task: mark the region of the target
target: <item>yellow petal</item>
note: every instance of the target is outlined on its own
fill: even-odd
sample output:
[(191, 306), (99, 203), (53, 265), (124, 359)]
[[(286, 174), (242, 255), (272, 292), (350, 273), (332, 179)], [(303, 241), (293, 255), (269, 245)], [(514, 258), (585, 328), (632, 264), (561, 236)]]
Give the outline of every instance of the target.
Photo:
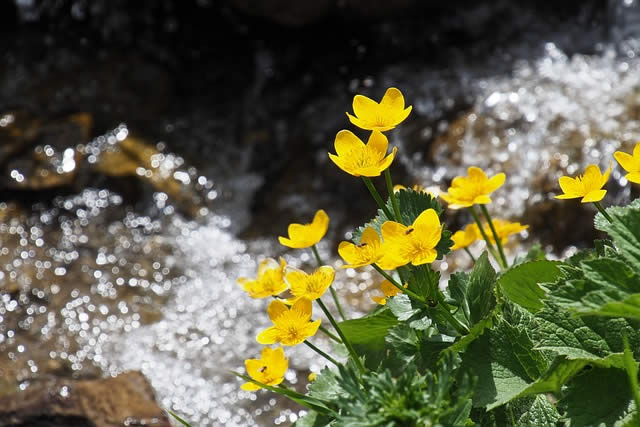
[(627, 153), (619, 151), (616, 151), (614, 154), (615, 159), (616, 159), (623, 169), (624, 169), (628, 172), (638, 171), (638, 163), (634, 158), (634, 157)]
[(420, 227), (440, 229), (441, 224), (440, 223), (438, 215), (434, 209), (427, 209), (420, 214), (413, 223), (413, 227)]
[(375, 117), (376, 112), (378, 111), (379, 105), (378, 103), (367, 97), (362, 95), (356, 95), (353, 99), (352, 107), (355, 114), (358, 118), (368, 121), (371, 117)]
[(246, 391), (256, 391), (261, 389), (261, 387), (256, 384), (249, 382), (247, 382), (241, 386), (241, 390), (242, 389)]
[(388, 147), (388, 140), (386, 136), (377, 130), (373, 130), (369, 138), (367, 143), (367, 147), (372, 151), (378, 154), (378, 159), (382, 159), (387, 153)]
[(485, 192), (490, 193), (494, 191), (503, 185), (507, 176), (503, 173), (499, 173), (489, 179), (484, 189)]
[(346, 160), (333, 154), (329, 153), (329, 158), (342, 170), (352, 175), (357, 177), (361, 176), (352, 166), (352, 164)]
[(258, 343), (266, 345), (273, 344), (277, 342), (280, 334), (280, 331), (275, 327), (270, 327), (259, 333), (256, 339)]
[(400, 294), (402, 291), (399, 289), (388, 280), (384, 280), (381, 284), (380, 286), (381, 290), (386, 297), (391, 297)]
[(258, 269), (258, 276), (262, 275), (266, 271), (272, 269), (276, 269), (280, 267), (279, 263), (274, 259), (272, 258), (266, 258), (260, 262)]
[(473, 204), (489, 204), (492, 202), (491, 198), (487, 195), (483, 195), (485, 194), (477, 196), (473, 200)]
[(637, 142), (635, 146), (633, 152), (633, 157), (639, 159), (640, 161), (640, 142)]
[(379, 245), (380, 243), (380, 237), (377, 232), (373, 228), (368, 226), (369, 227), (366, 227), (362, 234), (360, 239), (360, 243), (365, 243), (369, 245)]
[(611, 161), (609, 166), (603, 175), (602, 178), (600, 182), (600, 188), (602, 188), (607, 182), (609, 178), (611, 171), (612, 167), (612, 163)]
[(487, 181), (487, 177), (483, 170), (480, 168), (473, 166), (468, 168), (468, 175), (469, 179), (475, 182), (482, 182)]
[(255, 359), (246, 359), (245, 362), (245, 368), (249, 376), (255, 379), (260, 376), (260, 372), (266, 364), (263, 360)]
[(579, 194), (575, 194), (571, 193), (573, 194), (564, 194), (556, 195), (555, 198), (558, 199), (571, 199), (583, 197)]
[(342, 157), (349, 156), (352, 151), (356, 151), (363, 150), (365, 145), (355, 134), (348, 130), (342, 130), (337, 133), (334, 143), (335, 150), (337, 155)]
[(416, 257), (412, 259), (411, 263), (416, 266), (431, 263), (437, 258), (437, 251), (434, 249), (424, 249), (420, 251)]
[(380, 305), (386, 305), (386, 298), (379, 296), (372, 296), (371, 299), (376, 303)]
[(311, 318), (312, 312), (312, 305), (311, 301), (305, 298), (299, 298), (293, 305), (291, 309), (299, 313), (303, 320), (307, 321)]
[(392, 110), (403, 110), (405, 103), (404, 98), (400, 90), (394, 87), (392, 87), (387, 89), (380, 103), (382, 105)]
[(597, 202), (603, 199), (606, 194), (607, 190), (595, 190), (586, 194), (581, 201), (581, 203)]
[(319, 318), (318, 320), (308, 323), (305, 327), (303, 333), (307, 338), (315, 335), (320, 327), (321, 321)]
[(296, 248), (295, 244), (294, 243), (291, 239), (283, 237), (284, 236), (279, 236), (278, 239), (280, 244), (284, 246), (292, 248)]
[(387, 240), (394, 241), (400, 240), (404, 240), (406, 235), (407, 227), (402, 224), (398, 223), (394, 221), (386, 221), (381, 228), (381, 233), (386, 244)]
[(311, 224), (315, 233), (317, 238), (319, 236), (318, 242), (326, 233), (330, 220), (328, 216), (324, 210), (321, 209), (317, 211)]
[(633, 183), (640, 183), (640, 172), (634, 172), (627, 174), (625, 177), (627, 180)]
[(269, 318), (273, 322), (284, 313), (288, 310), (288, 307), (282, 302), (278, 300), (273, 300), (269, 305), (267, 310)]
[(562, 190), (566, 195), (572, 197), (562, 197), (565, 198), (572, 198), (579, 197), (583, 190), (582, 184), (576, 179), (567, 176), (563, 176), (559, 178), (559, 184)]

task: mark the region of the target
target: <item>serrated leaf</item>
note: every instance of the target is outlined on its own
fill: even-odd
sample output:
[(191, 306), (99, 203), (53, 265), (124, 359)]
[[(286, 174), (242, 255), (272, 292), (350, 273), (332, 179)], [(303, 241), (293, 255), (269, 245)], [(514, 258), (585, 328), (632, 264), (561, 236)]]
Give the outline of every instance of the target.
[(412, 306), (412, 302), (408, 295), (404, 294), (401, 294), (394, 296), (387, 299), (387, 304), (386, 304), (389, 309), (396, 317), (400, 321), (405, 321), (409, 319), (416, 314), (420, 312), (420, 308), (415, 308)]
[(560, 419), (560, 415), (555, 407), (544, 395), (539, 395), (541, 396), (530, 397), (522, 399), (522, 402), (519, 402), (514, 409), (519, 413), (516, 422), (516, 427), (555, 427)]
[(469, 278), (468, 274), (464, 272), (456, 272), (451, 275), (448, 284), (448, 291), (451, 297), (457, 302), (458, 306), (462, 308), (464, 316), (469, 324), (471, 321), (471, 314), (468, 300), (466, 296)]
[(636, 199), (628, 205), (623, 207), (616, 206), (607, 208), (607, 213), (613, 218), (613, 222), (609, 223), (601, 214), (596, 215), (595, 224), (596, 228), (609, 234), (612, 238), (621, 255), (628, 263), (631, 268), (635, 271), (640, 271), (640, 199)]
[(576, 360), (582, 359), (594, 363), (603, 363), (607, 365), (619, 366), (620, 361), (613, 355), (622, 353), (623, 349), (622, 334), (626, 333), (634, 347), (640, 350), (640, 323), (617, 318), (612, 319), (596, 317), (575, 317), (556, 304), (547, 300), (543, 309), (536, 314), (537, 325), (532, 331), (537, 349), (552, 351), (569, 359)]
[(432, 336), (420, 330), (410, 327), (405, 324), (401, 324), (390, 330), (385, 340), (388, 345), (390, 358), (383, 364), (393, 370), (403, 369), (410, 364), (414, 364), (421, 372), (432, 368), (438, 359), (441, 352), (452, 344), (451, 342), (444, 340), (438, 335)]
[(332, 371), (328, 368), (324, 367), (317, 376), (316, 379), (309, 384), (308, 393), (309, 396), (323, 401), (330, 402), (345, 397), (345, 392), (341, 387)]
[(632, 418), (635, 405), (632, 400), (630, 391), (626, 384), (626, 377), (624, 371), (617, 369), (594, 368), (574, 378), (569, 387), (567, 393), (559, 402), (559, 406), (564, 410), (569, 427), (605, 426), (622, 426)]
[(392, 312), (387, 309), (378, 312), (374, 315), (356, 319), (347, 320), (339, 323), (340, 327), (355, 349), (358, 354), (365, 356), (365, 362), (368, 368), (375, 369), (378, 365), (384, 355), (385, 337), (389, 329), (397, 325), (398, 321)]
[(545, 283), (553, 283), (562, 275), (562, 271), (558, 267), (558, 262), (544, 260), (524, 263), (514, 267), (505, 272), (498, 280), (498, 285), (506, 297), (513, 302), (532, 312), (539, 310), (543, 307), (542, 299), (545, 297), (545, 292), (539, 285)]
[(469, 278), (467, 289), (467, 296), (472, 324), (476, 324), (486, 317), (493, 309), (496, 303), (494, 292), (494, 288), (496, 283), (496, 273), (489, 261), (486, 251), (477, 259)]
[(541, 352), (533, 349), (533, 344), (524, 328), (520, 328), (511, 325), (504, 320), (500, 320), (493, 329), (485, 331), (484, 334), (470, 344), (463, 356), (463, 368), (468, 369), (478, 379), (473, 398), (473, 406), (482, 406), (490, 410), (507, 402), (517, 397), (528, 387), (532, 384), (547, 367), (547, 362)]

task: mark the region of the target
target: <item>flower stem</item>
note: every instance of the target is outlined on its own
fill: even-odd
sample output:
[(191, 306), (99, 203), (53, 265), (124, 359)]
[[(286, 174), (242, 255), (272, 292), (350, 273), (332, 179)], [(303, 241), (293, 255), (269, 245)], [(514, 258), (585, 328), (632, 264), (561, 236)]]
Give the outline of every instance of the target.
[(381, 197), (377, 191), (370, 178), (362, 176), (362, 179), (370, 193), (378, 205), (380, 209), (384, 212), (388, 219), (392, 219), (393, 216), (386, 206), (384, 202)]
[(396, 222), (403, 224), (402, 217), (400, 212), (399, 205), (397, 199), (393, 190), (393, 185), (389, 169), (388, 167), (384, 172), (385, 179), (388, 193), (391, 200), (394, 211), (395, 217)]
[(319, 329), (326, 335), (333, 340), (338, 343), (342, 343), (342, 340), (338, 337), (336, 336), (332, 333), (326, 328), (322, 326), (320, 326)]
[(383, 270), (376, 264), (372, 264), (373, 268), (381, 274), (387, 280), (394, 286), (404, 293), (405, 293), (412, 298), (422, 303), (426, 303), (424, 299), (414, 292), (404, 287), (398, 283), (393, 277)]
[[(341, 305), (337, 294), (333, 286), (330, 286), (329, 289), (332, 296), (334, 302), (342, 320), (346, 320), (346, 317)], [(319, 267), (320, 266), (324, 265), (322, 260), (315, 244), (311, 246), (311, 247)]]
[(476, 259), (471, 252), (466, 246), (464, 249), (466, 253), (467, 253), (474, 263), (476, 262)]
[(603, 216), (611, 223), (613, 222), (613, 219), (611, 217), (605, 210), (602, 206), (598, 200), (597, 202), (593, 202), (593, 203)]
[(485, 232), (481, 220), (472, 205), (470, 208), (469, 206), (469, 211), (477, 225), (480, 232), (484, 240), (485, 240), (488, 251), (489, 251), (499, 264), (501, 264), (501, 260), (498, 255), (496, 251)]
[(481, 205), (481, 209), (484, 215), (487, 220), (494, 237), (499, 253), (503, 263), (503, 267), (506, 268), (508, 267), (508, 263), (504, 253), (501, 240), (498, 235), (495, 229), (493, 222), (487, 209), (485, 205)]
[(346, 337), (333, 317), (325, 305), (320, 298), (316, 299), (318, 304), (338, 334), (349, 353), (351, 357), (361, 373), (365, 373), (366, 371), (362, 363), (350, 342)]
[(339, 363), (334, 359), (316, 346), (311, 343), (307, 340), (305, 340), (304, 343), (305, 344), (319, 354), (332, 363), (337, 366), (339, 366)]

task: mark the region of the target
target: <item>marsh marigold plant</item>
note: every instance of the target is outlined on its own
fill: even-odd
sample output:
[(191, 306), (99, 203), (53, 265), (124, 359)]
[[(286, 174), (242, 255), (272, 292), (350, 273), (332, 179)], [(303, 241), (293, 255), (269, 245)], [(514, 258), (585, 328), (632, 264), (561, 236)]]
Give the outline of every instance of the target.
[[(249, 359), (245, 360), (245, 368), (249, 376), (258, 382), (271, 386), (275, 386), (281, 384), (284, 379), (284, 375), (288, 368), (288, 360), (285, 356), (283, 348), (279, 347), (275, 349), (266, 347), (262, 350), (260, 359)], [(248, 391), (255, 391), (261, 389), (262, 387), (252, 382), (247, 382), (240, 387)]]
[(617, 151), (613, 154), (615, 158), (620, 165), (627, 173), (624, 178), (633, 183), (640, 183), (640, 141), (635, 146), (632, 155), (621, 151)]
[(352, 124), (362, 129), (369, 130), (374, 130), (382, 132), (395, 128), (399, 124), (406, 119), (412, 110), (412, 106), (406, 107), (404, 98), (400, 90), (393, 88), (388, 88), (382, 99), (379, 103), (363, 95), (356, 95), (353, 100), (353, 110), (356, 116), (346, 113)]
[(358, 244), (345, 241), (341, 242), (338, 247), (338, 253), (346, 263), (342, 268), (356, 268), (376, 263), (381, 259), (384, 254), (382, 248), (382, 243), (380, 237), (376, 231), (370, 227), (366, 227), (361, 236)]
[(284, 270), (286, 266), (285, 260), (282, 257), (279, 264), (274, 258), (267, 258), (260, 263), (258, 270), (258, 277), (254, 279), (240, 278), (237, 281), (252, 298), (265, 298), (278, 295), (287, 290), (287, 285), (284, 280)]
[(311, 247), (319, 242), (323, 238), (327, 231), (330, 219), (324, 210), (318, 210), (315, 215), (311, 223), (305, 224), (292, 223), (288, 227), (288, 237), (279, 236), (279, 242), (284, 246), (298, 249)]
[(373, 177), (378, 176), (391, 165), (398, 149), (394, 147), (391, 153), (387, 155), (388, 147), (388, 138), (380, 132), (376, 130), (371, 133), (366, 144), (359, 138), (351, 132), (347, 130), (341, 130), (336, 136), (334, 144), (336, 155), (329, 153), (329, 158), (342, 170), (356, 177)]
[(294, 302), (301, 298), (304, 298), (312, 301), (321, 297), (331, 285), (335, 276), (335, 272), (333, 268), (329, 266), (321, 266), (313, 272), (309, 274), (301, 270), (295, 269), (291, 269), (286, 272), (285, 279), (289, 285), (291, 293), (294, 297), (288, 302)]
[(258, 344), (272, 344), (279, 343), (286, 346), (295, 346), (305, 341), (306, 339), (315, 335), (320, 325), (321, 320), (311, 321), (312, 311), (312, 305), (310, 300), (302, 298), (297, 301), (290, 307), (278, 299), (271, 302), (268, 308), (268, 315), (274, 325), (261, 332), (257, 337)]
[(558, 199), (565, 199), (582, 198), (580, 203), (598, 202), (603, 199), (607, 191), (603, 188), (608, 180), (611, 170), (611, 164), (603, 175), (598, 166), (594, 164), (590, 164), (585, 168), (585, 173), (574, 178), (566, 176), (559, 177), (559, 184), (564, 194), (554, 196)]
[(468, 175), (454, 178), (447, 192), (439, 196), (449, 204), (449, 208), (454, 209), (458, 209), (472, 206), (478, 204), (487, 204), (491, 203), (490, 194), (503, 185), (506, 177), (504, 173), (499, 173), (490, 178), (486, 174), (482, 169), (473, 166), (468, 168)]

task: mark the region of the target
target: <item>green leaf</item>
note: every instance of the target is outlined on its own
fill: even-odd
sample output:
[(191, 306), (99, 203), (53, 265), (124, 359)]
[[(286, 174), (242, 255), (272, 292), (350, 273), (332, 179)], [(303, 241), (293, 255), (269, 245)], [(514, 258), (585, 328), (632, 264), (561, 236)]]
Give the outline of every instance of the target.
[(333, 419), (332, 417), (326, 416), (313, 411), (311, 411), (304, 416), (298, 419), (293, 425), (296, 427), (324, 427), (329, 425)]
[(558, 262), (544, 260), (523, 263), (508, 270), (498, 279), (498, 285), (505, 296), (515, 303), (532, 312), (540, 310), (543, 306), (542, 300), (545, 296), (545, 292), (539, 285), (545, 283), (553, 283), (562, 275), (562, 271), (558, 267)]
[(470, 344), (463, 356), (463, 368), (468, 369), (478, 379), (473, 398), (473, 406), (483, 406), (489, 410), (505, 403), (517, 397), (539, 377), (547, 369), (547, 361), (541, 352), (533, 349), (533, 343), (530, 339), (525, 328), (511, 325), (506, 320), (500, 319), (493, 329), (485, 331), (483, 335)]
[(635, 271), (640, 271), (640, 199), (637, 199), (625, 207), (610, 207), (606, 209), (607, 213), (613, 218), (613, 222), (609, 223), (601, 214), (596, 215), (595, 225), (597, 229), (607, 232), (612, 238), (622, 257), (628, 262), (629, 266)]
[(255, 380), (252, 378), (234, 371), (229, 371), (234, 375), (248, 382), (251, 382), (265, 389), (284, 396), (304, 407), (308, 408), (320, 413), (327, 414), (332, 414), (334, 411), (327, 407), (325, 403), (319, 400), (309, 396), (306, 396), (291, 389), (277, 386), (270, 386)]
[(467, 296), (472, 324), (476, 324), (486, 317), (493, 309), (496, 303), (494, 292), (494, 288), (496, 283), (496, 273), (489, 261), (486, 251), (477, 259), (469, 278), (467, 289)]
[(433, 368), (441, 352), (452, 344), (451, 340), (444, 336), (433, 334), (433, 329), (430, 331), (424, 331), (413, 328), (406, 324), (400, 324), (389, 331), (386, 340), (389, 350), (389, 359), (384, 361), (384, 366), (392, 370), (403, 369), (410, 364), (414, 364), (420, 372)]
[(330, 402), (343, 398), (346, 394), (337, 381), (336, 377), (330, 369), (325, 367), (317, 376), (316, 379), (309, 384), (308, 395), (321, 401)]
[(374, 315), (356, 319), (347, 320), (339, 323), (340, 328), (355, 349), (358, 354), (365, 356), (365, 362), (368, 368), (374, 369), (378, 366), (384, 355), (385, 337), (389, 329), (397, 325), (398, 321), (392, 312), (388, 309), (379, 311)]
[(594, 368), (575, 377), (568, 387), (567, 393), (559, 402), (559, 407), (564, 410), (569, 427), (596, 426), (622, 426), (632, 418), (635, 405), (632, 400), (629, 388), (624, 386), (626, 382), (625, 371), (617, 369)]
[(171, 410), (167, 410), (168, 413), (181, 424), (186, 427), (191, 427), (191, 424), (189, 423), (185, 420), (172, 411)]
[(543, 395), (519, 399), (512, 410), (518, 414), (516, 421), (516, 427), (556, 427), (557, 423), (560, 419), (560, 415), (554, 405)]
[(395, 296), (394, 296), (387, 299), (387, 303), (386, 305), (396, 317), (400, 321), (405, 321), (409, 319), (416, 314), (420, 312), (420, 308), (413, 308), (411, 299), (405, 294), (400, 294)]
[(462, 308), (464, 316), (469, 324), (471, 321), (471, 313), (467, 296), (467, 290), (469, 278), (468, 274), (464, 272), (456, 272), (451, 275), (449, 280), (447, 289), (451, 297), (457, 302), (458, 306)]

